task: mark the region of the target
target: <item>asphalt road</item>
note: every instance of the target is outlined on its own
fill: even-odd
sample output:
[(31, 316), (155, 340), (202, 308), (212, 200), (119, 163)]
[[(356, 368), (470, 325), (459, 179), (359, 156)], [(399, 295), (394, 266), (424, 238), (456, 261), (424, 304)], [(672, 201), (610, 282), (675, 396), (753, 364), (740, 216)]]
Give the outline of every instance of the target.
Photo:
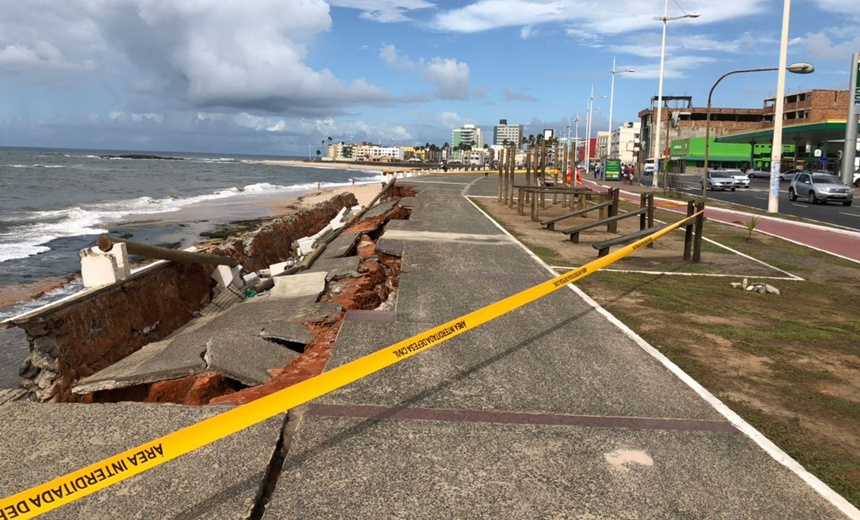
[[(855, 192), (855, 202), (851, 207), (845, 207), (839, 202), (812, 205), (804, 201), (791, 202), (788, 198), (788, 191), (789, 181), (780, 182), (779, 213), (816, 220), (822, 222), (855, 230), (860, 230), (860, 200)], [(738, 188), (735, 192), (727, 191), (708, 191), (707, 196), (709, 198), (741, 205), (766, 211), (767, 205), (769, 179), (751, 179), (750, 188)], [(701, 196), (700, 178), (691, 176), (681, 176), (682, 191)]]

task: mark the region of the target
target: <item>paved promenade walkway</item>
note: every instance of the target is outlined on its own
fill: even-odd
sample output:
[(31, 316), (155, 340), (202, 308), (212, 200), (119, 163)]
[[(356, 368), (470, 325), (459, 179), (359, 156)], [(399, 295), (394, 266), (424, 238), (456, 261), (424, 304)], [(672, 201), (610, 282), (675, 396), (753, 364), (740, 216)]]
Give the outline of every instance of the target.
[[(729, 422), (702, 389), (672, 372), (656, 352), (574, 290), (563, 289), (413, 358), (321, 398), (307, 408), (287, 454), (285, 467), (263, 518), (656, 518), (844, 518), (829, 499), (840, 500), (821, 485), (825, 497), (742, 432), (746, 424)], [(414, 201), (411, 220), (390, 223), (378, 249), (402, 252), (403, 264), (395, 311), (373, 318), (347, 315), (329, 366), (336, 366), (549, 279), (548, 269), (460, 195), (495, 196), (494, 178), (450, 175), (409, 179), (421, 192)]]
[[(706, 519), (813, 519), (860, 518), (859, 512), (792, 461), (651, 347), (581, 293), (568, 287), (292, 411), (289, 422), (276, 417), (49, 513), (43, 518), (223, 518), (236, 519), (449, 518)], [(329, 360), (329, 370), (552, 278), (548, 268), (462, 195), (495, 197), (497, 183), (493, 177), (451, 174), (404, 179), (420, 191), (417, 198), (402, 200), (413, 209), (410, 220), (390, 222), (376, 249), (403, 256), (395, 310), (348, 312)], [(219, 412), (220, 406), (196, 408), (136, 403), (112, 405), (40, 405), (14, 402), (0, 405), (0, 495), (4, 496), (117, 453)], [(259, 497), (271, 496), (264, 510)]]

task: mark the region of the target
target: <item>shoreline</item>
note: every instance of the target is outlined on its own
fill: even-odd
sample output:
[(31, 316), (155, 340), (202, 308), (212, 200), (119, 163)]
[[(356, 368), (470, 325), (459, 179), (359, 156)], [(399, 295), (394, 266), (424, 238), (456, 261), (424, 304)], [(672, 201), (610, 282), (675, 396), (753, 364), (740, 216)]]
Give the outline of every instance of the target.
[[(226, 200), (202, 203), (164, 214), (144, 215), (115, 226), (111, 226), (111, 233), (136, 232), (143, 236), (157, 236), (159, 243), (180, 243), (182, 247), (195, 246), (202, 247), (220, 239), (209, 238), (201, 233), (213, 232), (223, 227), (232, 228), (249, 221), (259, 220), (260, 224), (307, 209), (338, 194), (349, 192), (354, 194), (360, 205), (366, 206), (378, 193), (381, 187), (378, 183), (334, 187), (292, 193), (287, 196), (281, 194), (256, 197), (237, 201)], [(42, 297), (47, 293), (63, 288), (79, 277), (79, 273), (68, 273), (22, 284), (0, 287), (0, 309), (29, 303)]]
[(352, 171), (376, 171), (384, 173), (423, 171), (422, 169), (414, 166), (384, 166), (383, 163), (370, 163), (366, 162), (360, 163), (346, 163), (326, 161), (318, 161), (308, 162), (297, 160), (260, 160), (258, 161), (248, 161), (249, 164), (256, 164), (276, 166), (287, 166), (311, 168), (332, 169), (336, 169)]

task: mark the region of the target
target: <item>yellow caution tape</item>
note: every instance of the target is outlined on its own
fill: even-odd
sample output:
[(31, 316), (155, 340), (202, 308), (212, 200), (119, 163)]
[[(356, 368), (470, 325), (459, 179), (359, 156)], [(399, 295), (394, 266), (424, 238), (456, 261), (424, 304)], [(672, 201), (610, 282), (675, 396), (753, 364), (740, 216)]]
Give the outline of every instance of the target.
[(658, 239), (696, 217), (697, 213), (601, 258), (514, 295), (401, 341), (297, 384), (197, 423), (45, 483), (0, 500), (0, 520), (32, 518), (112, 485), (298, 406), (464, 333), (498, 317), (534, 301), (613, 263)]

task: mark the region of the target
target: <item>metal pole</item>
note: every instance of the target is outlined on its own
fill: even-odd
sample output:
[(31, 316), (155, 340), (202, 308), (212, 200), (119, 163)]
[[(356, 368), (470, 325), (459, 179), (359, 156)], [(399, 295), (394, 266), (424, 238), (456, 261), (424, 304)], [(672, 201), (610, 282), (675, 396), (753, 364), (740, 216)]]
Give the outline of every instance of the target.
[(789, 24), (791, 0), (784, 0), (784, 5), (778, 74), (778, 79), (774, 115), (774, 131), (772, 143), (772, 153), (770, 177), (770, 189), (768, 197), (768, 213), (779, 213), (779, 190), (782, 150), (782, 138), (784, 107), (784, 98)]
[(608, 132), (610, 136), (610, 142), (611, 142), (613, 114), (614, 89), (616, 70), (616, 58), (613, 58), (612, 76), (611, 81), (610, 97), (609, 118), (609, 123)]
[(666, 0), (664, 8), (662, 40), (659, 77), (657, 117), (655, 137), (655, 169), (652, 179), (652, 187), (659, 187), (659, 177), (661, 173), (660, 166), (660, 160), (662, 153), (660, 138), (660, 134), (662, 117), (662, 99), (664, 72), (667, 21), (669, 0)]
[(586, 174), (590, 172), (590, 137), (591, 133), (592, 111), (594, 96), (594, 88), (592, 84), (591, 90), (591, 94), (589, 98), (588, 111), (586, 125), (586, 134), (585, 141), (586, 139), (585, 150), (585, 164)]
[(842, 181), (849, 185), (853, 184), (853, 173), (855, 170), (855, 159), (857, 152), (857, 122), (860, 115), (860, 52), (852, 55), (849, 91), (848, 110), (846, 122), (845, 140), (842, 157), (841, 173)]

